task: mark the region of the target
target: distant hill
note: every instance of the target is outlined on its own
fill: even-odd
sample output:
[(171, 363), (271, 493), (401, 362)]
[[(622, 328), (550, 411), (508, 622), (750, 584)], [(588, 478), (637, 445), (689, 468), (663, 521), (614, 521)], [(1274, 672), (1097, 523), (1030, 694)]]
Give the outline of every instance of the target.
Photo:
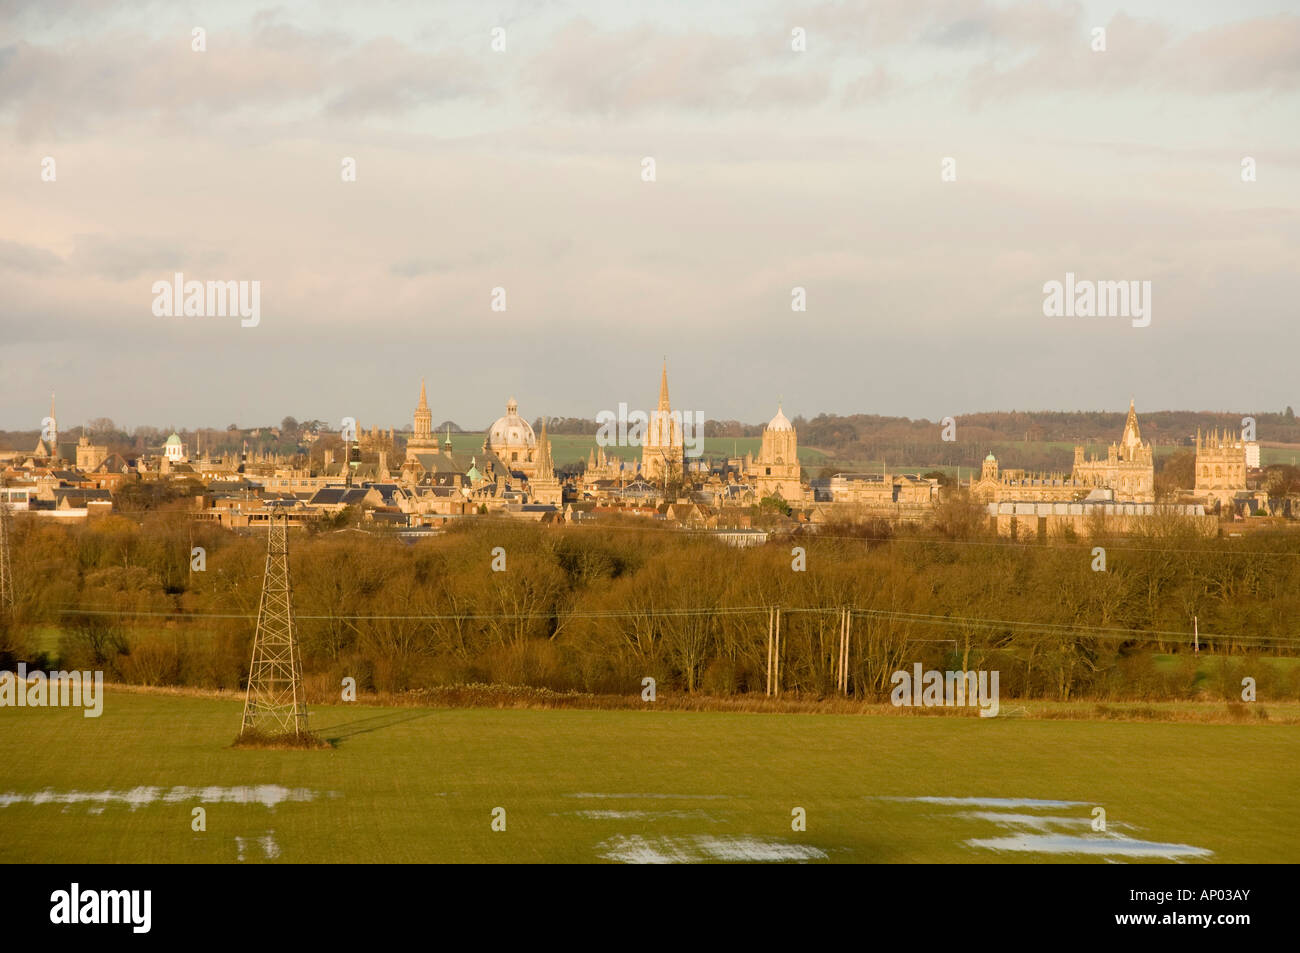
[[(1120, 438), (1128, 410), (1121, 412), (992, 412), (955, 416), (955, 441), (942, 441), (940, 421), (869, 415), (820, 415), (811, 419), (796, 417), (792, 422), (798, 431), (800, 447), (818, 448), (832, 457), (847, 460), (872, 460), (900, 466), (927, 464), (975, 467), (990, 450), (1005, 464), (1030, 469), (1067, 470), (1072, 466), (1074, 445), (1081, 444), (1094, 454)], [(1138, 417), (1142, 437), (1159, 451), (1192, 445), (1196, 432), (1217, 429), (1238, 433), (1245, 413), (1162, 411), (1143, 413), (1139, 408)], [(1300, 444), (1300, 424), (1289, 407), (1284, 413), (1254, 413), (1257, 439), (1262, 443)]]
[[(956, 416), (956, 440), (942, 441), (940, 421), (862, 414), (793, 418), (805, 466), (824, 457), (823, 465), (832, 468), (870, 463), (890, 467), (977, 467), (988, 452), (993, 452), (1004, 465), (1036, 470), (1070, 470), (1075, 443), (1082, 443), (1090, 453), (1100, 453), (1121, 435), (1127, 410), (1110, 412), (1082, 411), (987, 412)], [(1197, 429), (1239, 431), (1244, 412), (1145, 411), (1138, 409), (1142, 437), (1154, 445), (1158, 462), (1180, 447), (1190, 446)], [(252, 451), (305, 452), (313, 441), (300, 424), (292, 433), (273, 428), (234, 429), (179, 432), (193, 451), (196, 444), (215, 452), (240, 449), (245, 442)], [(710, 420), (704, 425), (709, 456), (756, 451), (763, 424)], [(593, 418), (547, 418), (548, 433), (556, 437), (589, 439), (556, 441), (556, 463), (586, 458), (599, 428)], [(105, 420), (93, 437), (126, 456), (160, 444), (170, 430), (139, 426), (129, 435)], [(1280, 413), (1255, 412), (1256, 437), (1263, 444), (1300, 446), (1300, 423), (1290, 407)], [(481, 445), (481, 431), (469, 431), (447, 419), (433, 428), (435, 433), (458, 435), (457, 448)], [(0, 449), (27, 450), (35, 445), (38, 431), (0, 431)], [(71, 440), (80, 435), (80, 428), (69, 428), (60, 435)], [(540, 417), (532, 424), (540, 432)], [(399, 431), (399, 441), (410, 435)]]

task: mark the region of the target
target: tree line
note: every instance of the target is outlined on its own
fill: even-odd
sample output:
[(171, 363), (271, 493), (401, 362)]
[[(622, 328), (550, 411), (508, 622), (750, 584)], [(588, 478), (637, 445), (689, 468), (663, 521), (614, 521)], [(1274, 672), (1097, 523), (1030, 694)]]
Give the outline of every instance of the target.
[[(1234, 673), (1245, 664), (1264, 698), (1300, 697), (1300, 666), (1264, 663), (1260, 655), (1296, 655), (1294, 621), (1300, 614), (1300, 563), (1290, 534), (1259, 532), (1247, 540), (1201, 539), (1172, 520), (1146, 536), (1065, 544), (1012, 544), (984, 534), (978, 513), (951, 502), (929, 528), (904, 531), (885, 523), (845, 519), (816, 535), (777, 536), (763, 546), (734, 550), (706, 535), (614, 521), (591, 527), (545, 527), (493, 519), (471, 520), (437, 538), (410, 543), (391, 533), (329, 530), (291, 532), (291, 567), (304, 666), (325, 687), (351, 675), (362, 690), (397, 692), (452, 684), (497, 683), (602, 693), (634, 694), (652, 676), (662, 691), (732, 695), (765, 691), (769, 607), (782, 606), (783, 691), (816, 697), (835, 693), (841, 607), (855, 608), (849, 686), (856, 698), (886, 700), (892, 672), (918, 663), (942, 670), (999, 670), (1004, 698), (1188, 698), (1209, 688), (1232, 695)], [(264, 537), (193, 522), (176, 508), (65, 525), (19, 516), (13, 520), (13, 569), (18, 597), (16, 618), (0, 632), (0, 659), (104, 670), (107, 678), (136, 683), (241, 690), (246, 677), (265, 560)], [(1195, 616), (1202, 650), (1226, 659), (1221, 685), (1207, 686), (1189, 645)], [(1106, 547), (1105, 571), (1095, 569), (1094, 544)], [(804, 549), (804, 571), (793, 569), (795, 546)], [(504, 554), (504, 572), (492, 569), (497, 550)]]

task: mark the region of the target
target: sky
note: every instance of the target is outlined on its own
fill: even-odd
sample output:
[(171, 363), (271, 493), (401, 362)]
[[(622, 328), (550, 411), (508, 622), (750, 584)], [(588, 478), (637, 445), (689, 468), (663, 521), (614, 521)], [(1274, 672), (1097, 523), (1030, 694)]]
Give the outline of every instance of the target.
[[(18, 3), (0, 0), (0, 429), (38, 429), (55, 391), (61, 428), (106, 416), (127, 427), (255, 426), (294, 417), (407, 428), (424, 377), (434, 418), (483, 429), (515, 396), (526, 419), (654, 407), (666, 358), (674, 407), (717, 419), (765, 422), (782, 402), (787, 416), (861, 412), (933, 419), (977, 411), (1174, 409), (1267, 412), (1295, 404), (1300, 240), (1300, 4), (1278, 2), (1092, 3), (896, 0), (864, 2), (614, 2)], [(1044, 285), (1073, 273), (1078, 280), (1151, 282), (1149, 326), (1122, 317), (1045, 316)], [(258, 281), (260, 317), (155, 315), (155, 281)], [(792, 311), (793, 288), (804, 288), (806, 311)], [(505, 289), (505, 311), (492, 310), (494, 288)]]

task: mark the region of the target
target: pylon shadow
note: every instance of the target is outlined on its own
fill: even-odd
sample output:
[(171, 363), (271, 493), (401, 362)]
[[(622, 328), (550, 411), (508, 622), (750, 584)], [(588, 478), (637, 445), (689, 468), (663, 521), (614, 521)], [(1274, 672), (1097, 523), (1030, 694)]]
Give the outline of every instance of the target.
[(385, 729), (401, 723), (431, 716), (435, 713), (433, 709), (415, 709), (410, 711), (396, 712), (386, 712), (329, 726), (313, 726), (315, 730), (332, 745), (337, 746), (340, 741), (361, 734)]

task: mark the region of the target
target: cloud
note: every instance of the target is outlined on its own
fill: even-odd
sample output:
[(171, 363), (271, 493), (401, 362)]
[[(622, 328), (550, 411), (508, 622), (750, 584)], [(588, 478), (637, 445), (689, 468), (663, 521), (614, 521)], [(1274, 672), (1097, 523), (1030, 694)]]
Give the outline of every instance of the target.
[(358, 42), (336, 32), (308, 31), (259, 15), (245, 32), (208, 33), (206, 53), (191, 51), (189, 27), (178, 27), (163, 39), (114, 29), (57, 47), (19, 40), (0, 48), (0, 115), (9, 114), (24, 137), (89, 132), (110, 128), (115, 121), (140, 118), (202, 126), (232, 114), (273, 123), (286, 110), (298, 121), (319, 116), (349, 119), (399, 113), (443, 101), (487, 95), (484, 69), (455, 48), (428, 52), (391, 37)]
[(603, 31), (581, 16), (556, 31), (548, 47), (525, 65), (520, 80), (542, 107), (574, 113), (624, 117), (655, 110), (703, 112), (763, 108), (794, 103), (812, 104), (826, 100), (830, 87), (829, 73), (791, 51), (783, 35), (781, 43), (751, 35), (675, 31), (648, 25)]
[(0, 271), (11, 271), (25, 274), (44, 275), (56, 270), (63, 264), (62, 258), (53, 252), (19, 242), (0, 240)]

